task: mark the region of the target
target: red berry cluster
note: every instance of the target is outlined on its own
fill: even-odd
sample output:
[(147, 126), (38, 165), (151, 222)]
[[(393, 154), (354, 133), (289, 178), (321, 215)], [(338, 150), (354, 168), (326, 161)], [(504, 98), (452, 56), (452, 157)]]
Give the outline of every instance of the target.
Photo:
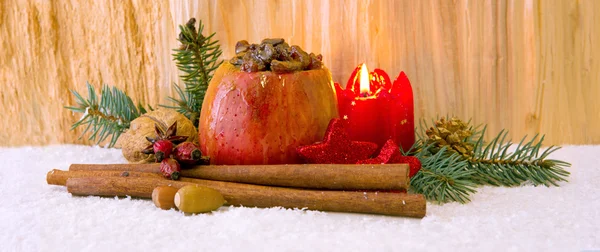
[(191, 165), (201, 163), (201, 161), (205, 163), (208, 161), (208, 157), (203, 157), (199, 147), (193, 143), (189, 142), (185, 142), (188, 137), (186, 136), (176, 136), (177, 126), (177, 122), (175, 122), (164, 132), (156, 123), (155, 126), (156, 137), (152, 138), (148, 137), (146, 138), (151, 144), (141, 152), (148, 154), (154, 154), (157, 162), (161, 162), (160, 169), (161, 171), (166, 178), (177, 180), (179, 177), (181, 169), (180, 163)]

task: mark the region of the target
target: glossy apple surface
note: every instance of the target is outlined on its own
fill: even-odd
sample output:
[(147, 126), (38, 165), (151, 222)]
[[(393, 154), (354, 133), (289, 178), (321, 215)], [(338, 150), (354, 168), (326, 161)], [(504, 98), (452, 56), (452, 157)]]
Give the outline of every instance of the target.
[(321, 141), (329, 121), (333, 118), (338, 117), (336, 96), (330, 72), (326, 68), (281, 74), (268, 71), (260, 72), (243, 72), (226, 61), (216, 70), (205, 97), (199, 123), (199, 141), (202, 153), (209, 156), (212, 164), (270, 164), (299, 163), (300, 159), (295, 151), (296, 146), (311, 144), (317, 141)]

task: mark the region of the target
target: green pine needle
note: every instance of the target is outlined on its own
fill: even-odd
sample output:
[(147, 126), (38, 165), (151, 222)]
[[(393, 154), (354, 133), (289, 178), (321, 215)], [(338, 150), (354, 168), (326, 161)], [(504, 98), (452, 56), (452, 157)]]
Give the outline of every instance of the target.
[(167, 98), (176, 105), (162, 107), (172, 108), (188, 117), (197, 126), (202, 104), (210, 81), (214, 72), (222, 62), (218, 60), (222, 53), (218, 40), (212, 40), (215, 34), (213, 33), (206, 37), (202, 34), (204, 26), (200, 20), (198, 29), (195, 28), (196, 19), (192, 18), (184, 25), (179, 26), (181, 32), (178, 39), (182, 45), (174, 50), (173, 58), (176, 62), (177, 68), (184, 73), (180, 76), (185, 85), (185, 89), (175, 84), (175, 87), (178, 98), (171, 97)]
[(440, 203), (453, 202), (465, 203), (470, 201), (470, 195), (476, 192), (475, 188), (481, 185), (504, 186), (512, 187), (530, 183), (534, 185), (559, 186), (558, 182), (566, 182), (570, 173), (565, 170), (570, 164), (561, 160), (547, 159), (549, 155), (561, 147), (553, 146), (542, 150), (544, 137), (535, 136), (529, 140), (525, 137), (515, 146), (511, 141), (507, 139), (508, 132), (503, 130), (494, 137), (490, 142), (486, 143), (484, 139), (487, 127), (468, 127), (474, 133), (461, 141), (473, 144), (474, 148), (472, 155), (462, 155), (444, 145), (441, 149), (430, 142), (425, 132), (426, 128), (422, 122), (421, 130), (417, 135), (418, 140), (408, 154), (418, 157), (422, 164), (422, 168), (411, 180), (411, 187), (414, 192), (421, 193), (429, 200)]
[(167, 99), (176, 104), (172, 106), (166, 105), (160, 105), (163, 107), (177, 110), (177, 111), (185, 116), (193, 122), (197, 121), (199, 117), (199, 112), (196, 108), (189, 106), (195, 103), (195, 99), (192, 93), (184, 91), (180, 86), (174, 83), (175, 90), (179, 98), (168, 97)]
[(534, 185), (557, 186), (559, 181), (566, 181), (569, 174), (565, 169), (571, 165), (566, 162), (556, 160), (546, 159), (549, 155), (561, 147), (551, 146), (541, 153), (544, 136), (538, 138), (538, 134), (525, 143), (526, 137), (523, 138), (514, 150), (510, 150), (513, 145), (511, 141), (505, 140), (508, 132), (503, 130), (487, 144), (483, 144), (483, 132), (476, 143), (473, 157), (469, 159), (469, 169), (475, 172), (474, 180), (481, 184), (486, 184), (496, 186), (519, 186), (526, 182), (530, 182)]
[[(76, 106), (66, 106), (66, 108), (74, 112), (84, 114), (81, 118), (71, 126), (71, 131), (81, 126), (86, 126), (80, 138), (81, 139), (86, 133), (90, 133), (89, 140), (97, 141), (97, 145), (110, 137), (110, 139), (108, 147), (113, 147), (122, 133), (130, 127), (130, 122), (141, 115), (146, 113), (147, 111), (141, 104), (135, 105), (130, 97), (124, 92), (114, 87), (103, 86), (99, 98), (94, 87), (87, 82), (88, 97), (85, 98), (77, 92), (73, 90), (70, 92), (75, 96)], [(153, 107), (149, 107), (151, 111)]]
[(445, 203), (454, 201), (462, 203), (466, 203), (470, 201), (470, 195), (476, 192), (476, 188), (477, 184), (471, 181), (471, 177), (474, 173), (474, 171), (466, 169), (468, 162), (462, 159), (460, 155), (455, 153), (448, 156), (447, 148), (442, 148), (439, 152), (434, 155), (427, 155), (429, 146), (424, 150), (414, 155), (419, 158), (422, 164), (422, 168), (415, 176), (411, 178), (411, 191), (422, 194), (429, 200), (441, 203)]

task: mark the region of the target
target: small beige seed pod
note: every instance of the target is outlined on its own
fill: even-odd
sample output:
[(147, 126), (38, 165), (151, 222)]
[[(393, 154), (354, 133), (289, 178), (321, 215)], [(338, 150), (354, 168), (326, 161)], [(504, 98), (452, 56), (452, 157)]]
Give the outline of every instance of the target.
[(189, 185), (181, 188), (176, 193), (174, 198), (174, 202), (177, 208), (181, 211), (185, 213), (203, 213), (213, 211), (217, 209), (223, 205), (225, 201), (221, 193), (211, 188), (194, 185)]

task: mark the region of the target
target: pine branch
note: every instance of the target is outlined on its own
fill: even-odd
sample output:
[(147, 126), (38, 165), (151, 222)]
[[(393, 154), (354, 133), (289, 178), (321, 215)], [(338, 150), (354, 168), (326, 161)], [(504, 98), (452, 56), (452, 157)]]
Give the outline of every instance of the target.
[(199, 111), (195, 111), (197, 110), (189, 105), (195, 104), (195, 99), (192, 94), (193, 93), (183, 91), (180, 86), (174, 83), (175, 90), (179, 98), (179, 99), (171, 97), (167, 97), (168, 100), (176, 104), (176, 105), (172, 106), (164, 105), (160, 105), (163, 107), (177, 110), (177, 111), (185, 116), (193, 122), (197, 126), (196, 122), (199, 117)]
[(200, 20), (198, 29), (195, 28), (196, 19), (192, 18), (184, 25), (179, 25), (180, 31), (178, 40), (181, 44), (180, 48), (174, 49), (173, 57), (179, 70), (183, 72), (181, 76), (186, 88), (182, 88), (175, 84), (176, 91), (179, 98), (169, 97), (168, 99), (176, 104), (173, 106), (163, 106), (173, 108), (185, 115), (196, 125), (198, 120), (205, 94), (212, 76), (214, 72), (222, 62), (218, 60), (222, 53), (217, 40), (212, 40), (215, 34), (213, 33), (206, 37), (202, 34), (204, 26)]
[(474, 127), (455, 118), (444, 118), (435, 122), (428, 128), (421, 124), (421, 131), (417, 133), (418, 140), (412, 148), (413, 152), (407, 154), (417, 156), (422, 163), (423, 169), (412, 178), (411, 185), (416, 192), (423, 193), (427, 199), (443, 203), (453, 201), (464, 203), (469, 202), (469, 194), (475, 192), (476, 185), (518, 186), (528, 182), (534, 185), (557, 186), (559, 181), (567, 181), (570, 172), (564, 170), (571, 164), (558, 160), (548, 159), (549, 155), (561, 147), (551, 146), (542, 152), (543, 136), (539, 140), (537, 135), (527, 142), (525, 136), (515, 148), (511, 141), (507, 139), (508, 132), (503, 130), (487, 144), (484, 140), (485, 133), (488, 127)]
[(135, 105), (130, 97), (120, 90), (115, 87), (110, 88), (107, 86), (102, 86), (100, 97), (97, 95), (94, 87), (87, 82), (88, 97), (84, 98), (78, 92), (71, 90), (76, 100), (76, 106), (70, 106), (64, 107), (72, 111), (84, 114), (81, 118), (71, 126), (71, 131), (81, 126), (87, 125), (80, 137), (91, 131), (91, 133), (88, 139), (93, 141), (96, 140), (98, 144), (111, 137), (108, 147), (113, 147), (121, 133), (128, 129), (132, 120), (147, 112), (147, 111), (141, 104)]
[(413, 192), (423, 194), (428, 200), (435, 201), (439, 203), (445, 203), (453, 201), (463, 203), (467, 203), (471, 194), (476, 192), (475, 188), (477, 184), (471, 181), (471, 177), (474, 173), (474, 171), (466, 169), (467, 161), (462, 159), (460, 155), (456, 153), (448, 155), (447, 149), (443, 148), (434, 155), (430, 155), (427, 149), (432, 147), (432, 145), (425, 147), (424, 151), (419, 152), (414, 156), (418, 157), (422, 164), (422, 168), (411, 180), (411, 189)]
[(505, 141), (508, 131), (502, 131), (488, 144), (483, 144), (483, 134), (477, 142), (473, 157), (469, 159), (469, 169), (475, 171), (474, 180), (481, 184), (487, 184), (497, 186), (518, 186), (526, 182), (530, 182), (535, 185), (558, 186), (557, 182), (561, 181), (565, 181), (570, 173), (563, 169), (570, 166), (569, 163), (557, 160), (545, 159), (552, 153), (561, 147), (552, 146), (548, 148), (540, 155), (544, 138), (543, 135), (539, 140), (537, 135), (525, 143), (526, 137), (525, 136), (513, 151), (508, 150), (513, 146), (513, 142)]

